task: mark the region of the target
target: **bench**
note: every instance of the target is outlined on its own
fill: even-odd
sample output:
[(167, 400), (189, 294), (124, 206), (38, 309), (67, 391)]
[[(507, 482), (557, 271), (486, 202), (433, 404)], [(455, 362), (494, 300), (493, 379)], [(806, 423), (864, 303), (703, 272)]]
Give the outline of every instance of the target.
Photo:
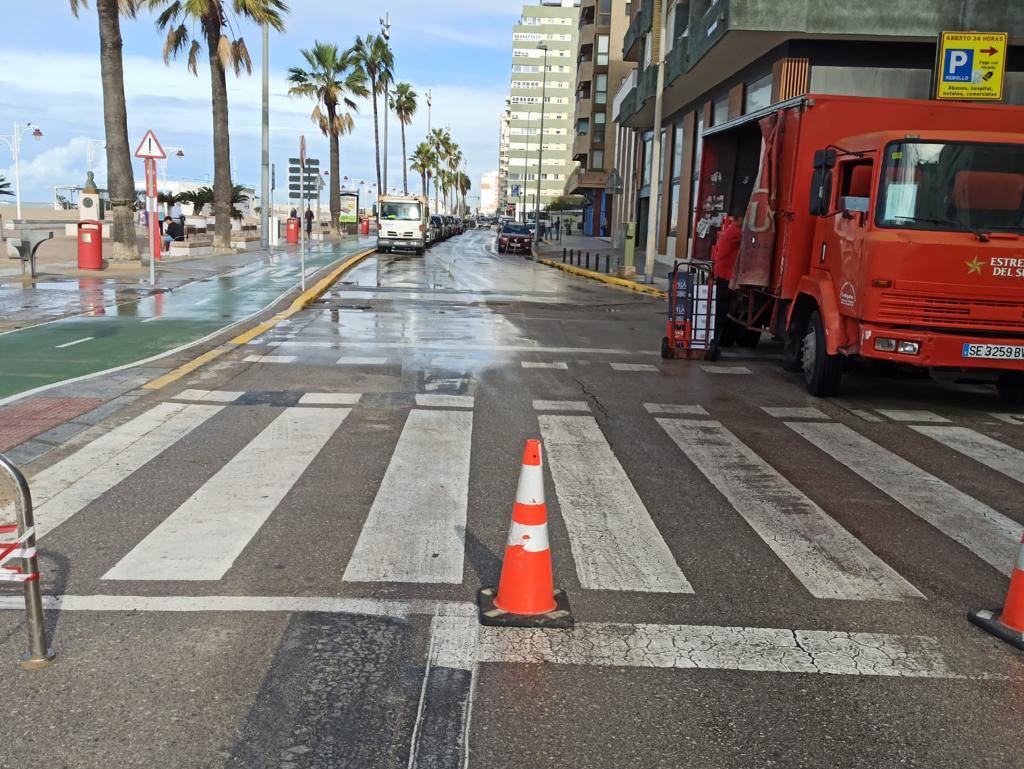
[(15, 228), (15, 236), (3, 240), (15, 249), (18, 255), (8, 257), (12, 259), (19, 259), (22, 264), (22, 272), (24, 277), (25, 265), (28, 264), (30, 277), (34, 279), (37, 275), (35, 259), (38, 248), (46, 241), (54, 238), (54, 232), (50, 230), (34, 230), (26, 228)]

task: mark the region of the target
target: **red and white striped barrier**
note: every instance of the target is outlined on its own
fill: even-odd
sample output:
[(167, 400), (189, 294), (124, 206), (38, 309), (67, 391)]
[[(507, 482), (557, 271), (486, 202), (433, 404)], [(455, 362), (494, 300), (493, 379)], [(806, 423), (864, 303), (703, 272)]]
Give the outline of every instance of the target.
[[(15, 559), (29, 559), (37, 557), (37, 551), (34, 545), (30, 547), (23, 546), (31, 539), (34, 543), (34, 527), (28, 529), (14, 541), (0, 541), (0, 582), (14, 582), (21, 583), (38, 580), (39, 572), (26, 572), (24, 567), (6, 567), (6, 563)], [(17, 533), (17, 524), (7, 526), (0, 526), (0, 537), (13, 533)]]

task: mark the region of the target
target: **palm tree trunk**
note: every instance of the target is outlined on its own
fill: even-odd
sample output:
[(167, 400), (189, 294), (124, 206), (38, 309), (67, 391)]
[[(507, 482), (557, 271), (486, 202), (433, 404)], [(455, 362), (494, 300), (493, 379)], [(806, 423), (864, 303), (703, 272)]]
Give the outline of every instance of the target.
[(219, 17), (203, 20), (211, 72), (211, 93), (213, 118), (214, 170), (214, 193), (213, 210), (215, 218), (215, 246), (227, 249), (231, 247), (231, 228), (232, 192), (228, 106), (225, 69), (218, 53), (221, 31)]
[(327, 103), (328, 123), (329, 128), (330, 162), (329, 197), (329, 204), (331, 223), (331, 231), (335, 234), (339, 234), (340, 198), (340, 161), (339, 136), (335, 129), (336, 105), (332, 103)]
[(110, 196), (112, 224), (112, 261), (131, 261), (140, 259), (134, 220), (133, 208), (136, 198), (131, 154), (126, 123), (126, 107), (123, 80), (122, 41), (119, 22), (118, 0), (98, 0), (97, 6), (101, 52), (101, 65), (107, 162), (107, 184)]
[(380, 149), (379, 124), (377, 94), (377, 82), (375, 77), (371, 77), (371, 90), (373, 110), (374, 126), (374, 136), (377, 184), (378, 197), (386, 192), (382, 186), (382, 181)]
[(401, 127), (402, 154), (403, 162), (403, 188), (405, 196), (409, 194), (408, 185), (408, 165), (407, 155), (405, 123), (401, 121)]

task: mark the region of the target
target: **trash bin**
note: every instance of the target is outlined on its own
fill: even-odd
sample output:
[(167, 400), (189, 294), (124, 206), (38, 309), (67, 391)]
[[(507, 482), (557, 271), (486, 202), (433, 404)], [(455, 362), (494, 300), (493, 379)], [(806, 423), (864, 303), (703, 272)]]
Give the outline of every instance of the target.
[(300, 232), (301, 222), (299, 218), (295, 217), (290, 217), (287, 221), (287, 231), (286, 235), (288, 244), (298, 244), (300, 237)]
[(77, 255), (78, 269), (87, 270), (102, 270), (102, 222), (94, 220), (80, 220), (77, 226)]
[(361, 220), (360, 229), (360, 234), (364, 236), (369, 235), (369, 218), (365, 218)]

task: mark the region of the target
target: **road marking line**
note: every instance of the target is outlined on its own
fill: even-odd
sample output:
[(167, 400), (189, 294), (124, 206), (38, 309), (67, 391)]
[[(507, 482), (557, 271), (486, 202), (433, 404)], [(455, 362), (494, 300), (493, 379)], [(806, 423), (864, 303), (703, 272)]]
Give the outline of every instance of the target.
[(249, 287), (245, 284), (241, 284), (239, 285), (228, 289), (228, 292), (235, 292), (243, 289)]
[(299, 404), (304, 405), (356, 405), (361, 401), (362, 393), (305, 393), (299, 400)]
[(430, 411), (414, 409), (410, 412), (343, 577), (346, 582), (398, 582), (462, 584), (473, 415), (470, 411)]
[(532, 404), (534, 409), (538, 411), (582, 412), (590, 412), (591, 410), (587, 402), (579, 401), (564, 401), (542, 400), (533, 400)]
[(417, 406), (426, 407), (461, 408), (473, 409), (475, 401), (474, 396), (460, 395), (435, 394), (416, 394), (415, 401)]
[(814, 597), (827, 599), (896, 601), (911, 597), (924, 597), (916, 589), (733, 434), (716, 421), (696, 421), (659, 418), (658, 422), (683, 452)]
[(831, 418), (827, 415), (814, 407), (771, 407), (761, 406), (762, 410), (767, 414), (772, 417), (780, 419), (826, 420)]
[(193, 306), (198, 306), (206, 304), (212, 301), (212, 297), (210, 298), (206, 298), (201, 300), (194, 303)]
[(189, 581), (221, 579), (349, 414), (349, 409), (316, 409), (292, 407), (286, 409), (183, 504), (159, 525), (104, 575), (103, 579)]
[(609, 364), (613, 370), (623, 372), (658, 372), (659, 370), (656, 366), (649, 364), (621, 363), (613, 363)]
[(649, 414), (672, 414), (698, 416), (709, 416), (707, 411), (703, 407), (698, 405), (674, 404), (643, 403), (644, 407)]
[(106, 433), (74, 453), (38, 473), (30, 479), (35, 512), (37, 537), (44, 536), (131, 475), (220, 411), (223, 406), (162, 403)]
[(223, 391), (191, 389), (187, 389), (171, 397), (175, 400), (222, 403), (230, 403), (245, 395), (245, 392), (239, 391)]
[(882, 423), (884, 419), (866, 410), (849, 408), (848, 411), (852, 414), (869, 423)]
[(384, 357), (371, 357), (349, 356), (343, 356), (336, 361), (336, 365), (359, 365), (376, 366), (388, 364), (388, 358)]
[(893, 421), (900, 422), (948, 423), (951, 421), (930, 411), (922, 410), (884, 409), (875, 409), (878, 413)]
[(524, 369), (542, 369), (565, 370), (568, 368), (567, 363), (563, 362), (546, 362), (522, 361), (520, 366)]
[(989, 415), (1007, 424), (1015, 426), (1024, 426), (1024, 414), (992, 413)]
[(166, 316), (152, 316), (154, 317), (147, 318), (142, 320), (141, 323), (148, 323), (160, 320), (164, 318)]
[(62, 344), (56, 346), (56, 349), (61, 349), (70, 347), (89, 341), (96, 339), (90, 336), (73, 341)]
[(752, 373), (748, 368), (741, 366), (722, 366), (702, 365), (701, 367), (703, 371), (711, 374), (722, 375), (747, 375)]
[[(533, 345), (512, 345), (458, 344), (458, 351), (515, 352), (565, 354), (583, 354), (638, 355), (637, 350), (601, 348), (549, 347)], [(295, 340), (283, 343), (289, 345), (308, 347), (393, 349), (439, 350), (450, 351), (452, 345), (427, 341), (405, 342), (376, 342), (338, 341), (327, 342)]]
[(569, 534), (572, 551), (581, 585), (588, 589), (680, 593), (693, 593), (692, 589), (594, 418), (589, 416), (542, 415), (538, 418), (562, 516)]
[(297, 360), (296, 356), (261, 355), (260, 355), (251, 355), (244, 358), (244, 362), (255, 363), (285, 364), (292, 363)]
[(969, 428), (955, 426), (911, 425), (911, 429), (928, 437), (988, 467), (997, 471), (1018, 482), (1024, 483), (1024, 452)]
[(1024, 527), (1002, 514), (841, 424), (786, 422), (787, 426), (913, 513), (963, 546), (1002, 573), (1010, 575)]

